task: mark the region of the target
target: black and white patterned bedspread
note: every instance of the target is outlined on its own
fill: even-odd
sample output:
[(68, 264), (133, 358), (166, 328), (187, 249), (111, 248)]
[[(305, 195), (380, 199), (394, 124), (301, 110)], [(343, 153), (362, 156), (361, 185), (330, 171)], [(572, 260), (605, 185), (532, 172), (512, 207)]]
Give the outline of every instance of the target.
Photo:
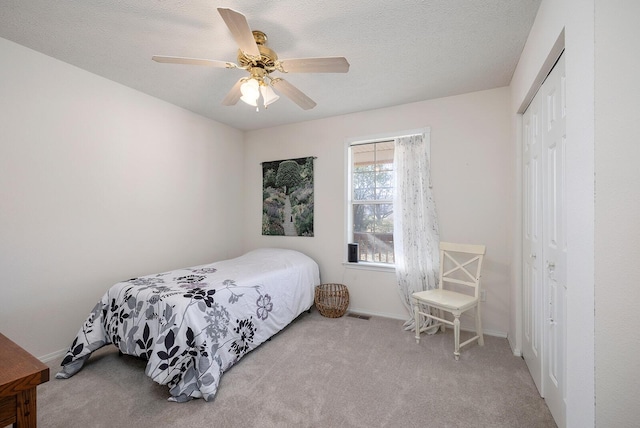
[(124, 353), (147, 359), (146, 374), (160, 384), (169, 386), (171, 396), (168, 400), (181, 402), (201, 397), (208, 401), (215, 396), (221, 375), (250, 351), (286, 326), (301, 313), (312, 306), (315, 285), (319, 284), (319, 268), (312, 259), (297, 251), (267, 248), (252, 251), (238, 258), (205, 265), (131, 279), (112, 286), (95, 307), (84, 323), (62, 362), (63, 369), (57, 374), (56, 378), (68, 378), (77, 373), (93, 351), (111, 342)]

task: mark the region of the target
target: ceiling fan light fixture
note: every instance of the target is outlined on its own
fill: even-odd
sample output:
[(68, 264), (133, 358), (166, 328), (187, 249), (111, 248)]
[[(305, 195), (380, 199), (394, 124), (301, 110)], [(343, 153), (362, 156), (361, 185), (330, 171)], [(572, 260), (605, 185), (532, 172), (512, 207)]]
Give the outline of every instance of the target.
[(271, 104), (279, 99), (279, 97), (271, 87), (272, 86), (265, 85), (261, 85), (260, 87), (260, 91), (262, 95), (263, 99), (264, 107), (267, 108), (267, 106)]
[(252, 106), (257, 107), (257, 99), (249, 98), (247, 96), (244, 96), (240, 97), (240, 101), (241, 100), (247, 104)]
[(250, 78), (242, 84), (240, 88), (241, 90), (242, 96), (240, 99), (244, 102), (252, 106), (257, 106), (257, 101), (260, 96), (259, 84), (257, 80)]

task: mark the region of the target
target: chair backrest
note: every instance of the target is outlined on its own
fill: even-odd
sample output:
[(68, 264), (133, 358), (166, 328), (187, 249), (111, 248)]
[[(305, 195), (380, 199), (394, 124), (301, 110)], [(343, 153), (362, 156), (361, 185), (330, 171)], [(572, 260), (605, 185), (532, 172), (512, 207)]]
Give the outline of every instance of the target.
[(485, 245), (460, 244), (445, 242), (440, 242), (440, 260), (439, 287), (444, 289), (444, 283), (457, 284), (464, 286), (473, 288), (474, 297), (479, 298), (479, 289), (482, 265), (484, 256), (486, 249)]

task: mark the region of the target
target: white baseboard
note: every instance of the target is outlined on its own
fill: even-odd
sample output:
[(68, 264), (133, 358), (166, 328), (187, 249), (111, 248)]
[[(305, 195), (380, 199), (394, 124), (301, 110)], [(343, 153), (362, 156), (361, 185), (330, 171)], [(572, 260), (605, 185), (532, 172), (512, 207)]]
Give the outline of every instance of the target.
[(68, 349), (69, 348), (67, 348), (47, 354), (38, 358), (40, 361), (46, 364), (55, 360), (60, 359), (67, 353)]
[(508, 341), (514, 355), (514, 356), (521, 357), (522, 357), (522, 351), (518, 348), (516, 347), (511, 338), (511, 336), (507, 336)]
[(502, 338), (506, 339), (508, 337), (507, 332), (498, 331), (492, 330), (484, 330), (483, 333), (484, 334), (495, 337)]

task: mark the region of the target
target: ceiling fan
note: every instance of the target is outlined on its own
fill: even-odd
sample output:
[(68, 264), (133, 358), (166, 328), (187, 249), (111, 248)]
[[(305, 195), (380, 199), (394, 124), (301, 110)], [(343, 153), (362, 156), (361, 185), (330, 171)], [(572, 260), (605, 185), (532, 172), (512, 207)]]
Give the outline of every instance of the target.
[(305, 110), (314, 108), (316, 104), (313, 100), (287, 81), (279, 77), (272, 77), (271, 73), (278, 71), (284, 73), (346, 73), (349, 69), (349, 62), (343, 57), (306, 58), (279, 60), (276, 52), (266, 46), (267, 38), (266, 34), (261, 31), (251, 31), (244, 14), (228, 8), (217, 8), (219, 13), (226, 24), (239, 48), (237, 59), (238, 64), (231, 62), (215, 60), (169, 56), (152, 56), (153, 61), (165, 63), (200, 65), (224, 68), (237, 68), (245, 70), (250, 74), (238, 80), (221, 103), (227, 106), (235, 105), (239, 100), (256, 107), (261, 94), (265, 108), (279, 98), (273, 88), (279, 91)]

